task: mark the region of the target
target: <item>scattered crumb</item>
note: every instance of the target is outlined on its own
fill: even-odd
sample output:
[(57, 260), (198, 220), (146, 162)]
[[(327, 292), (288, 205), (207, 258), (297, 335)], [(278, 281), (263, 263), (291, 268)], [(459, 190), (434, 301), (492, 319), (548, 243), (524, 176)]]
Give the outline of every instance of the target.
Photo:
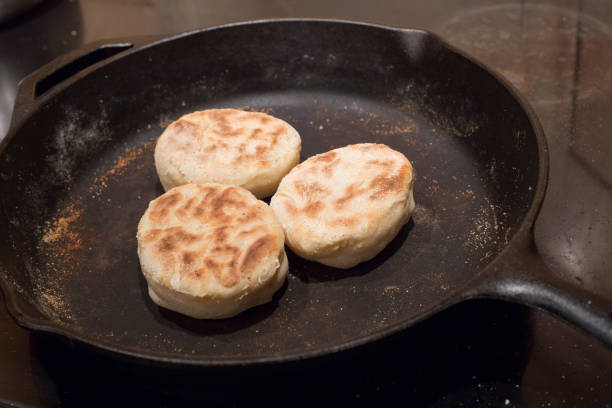
[[(33, 291), (37, 299), (42, 312), (48, 316), (55, 319), (61, 324), (69, 321), (74, 322), (75, 318), (69, 306), (68, 295), (65, 291), (66, 282), (79, 264), (82, 257), (91, 252), (92, 248), (84, 245), (86, 232), (79, 221), (83, 215), (83, 199), (100, 197), (107, 186), (110, 178), (122, 174), (130, 168), (130, 164), (143, 156), (150, 148), (154, 141), (150, 141), (138, 147), (126, 148), (124, 154), (119, 156), (105, 173), (95, 178), (86, 196), (73, 198), (70, 204), (50, 216), (40, 228), (40, 239), (36, 248), (44, 262), (39, 265), (31, 265), (31, 271)], [(109, 337), (115, 336), (111, 331)]]
[(118, 157), (115, 161), (112, 167), (103, 174), (95, 179), (89, 189), (89, 193), (92, 194), (92, 198), (99, 197), (108, 185), (109, 177), (116, 176), (123, 174), (130, 163), (142, 157), (146, 152), (150, 151), (150, 148), (154, 141), (150, 141), (139, 146), (138, 147), (126, 148), (124, 155)]
[(37, 271), (32, 271), (32, 284), (34, 293), (39, 301), (39, 305), (48, 316), (56, 318), (60, 322), (73, 319), (71, 311), (65, 300), (63, 289), (63, 281), (73, 270), (65, 265), (79, 264), (75, 254), (83, 245), (83, 240), (80, 232), (76, 225), (82, 214), (82, 209), (78, 207), (78, 203), (73, 203), (61, 210), (57, 214), (46, 221), (41, 232), (42, 237), (37, 248), (47, 260), (44, 266), (45, 272)]
[(78, 220), (83, 212), (72, 204), (61, 212), (61, 216), (46, 221), (42, 241), (47, 244), (53, 243), (63, 238), (67, 240), (72, 244), (68, 246), (68, 250), (80, 247), (81, 243), (80, 236), (70, 228), (72, 223)]

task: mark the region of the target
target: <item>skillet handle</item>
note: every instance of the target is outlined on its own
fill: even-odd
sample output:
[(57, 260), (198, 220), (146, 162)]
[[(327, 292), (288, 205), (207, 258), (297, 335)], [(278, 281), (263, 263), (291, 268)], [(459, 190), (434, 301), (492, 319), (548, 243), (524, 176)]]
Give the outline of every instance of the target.
[(106, 40), (91, 43), (57, 58), (38, 69), (21, 80), (18, 85), (11, 122), (11, 128), (27, 116), (52, 89), (60, 89), (70, 83), (70, 78), (74, 79), (94, 70), (110, 58), (129, 49), (151, 43), (160, 38), (159, 36), (141, 36), (129, 40), (119, 39), (110, 41)]
[(592, 335), (612, 349), (612, 302), (598, 295), (571, 284), (555, 276), (548, 268), (538, 254), (532, 239), (530, 239), (531, 245), (511, 251), (507, 251), (491, 265), (493, 273), (485, 273), (480, 281), (468, 295), (469, 298), (482, 297), (502, 299), (524, 304), (542, 309), (552, 313)]

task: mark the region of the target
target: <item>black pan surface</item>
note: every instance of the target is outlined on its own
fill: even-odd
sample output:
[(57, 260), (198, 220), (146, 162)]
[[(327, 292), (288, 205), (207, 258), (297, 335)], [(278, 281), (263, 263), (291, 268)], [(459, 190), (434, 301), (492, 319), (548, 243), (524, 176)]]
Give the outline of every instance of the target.
[[(330, 21), (279, 21), (237, 25), (200, 31), (124, 51), (77, 73), (56, 85), (47, 68), (21, 86), (44, 83), (26, 108), (2, 146), (0, 161), (1, 226), (0, 275), (11, 313), (25, 326), (59, 334), (113, 352), (155, 361), (213, 366), (292, 360), (324, 354), (361, 344), (406, 327), (460, 300), (479, 294), (472, 288), (519, 230), (528, 230), (543, 194), (547, 161), (543, 138), (537, 123), (519, 100), (501, 81), (427, 32)], [(154, 168), (153, 151), (156, 139), (170, 122), (191, 111), (222, 106), (267, 112), (292, 124), (302, 136), (302, 158), (359, 141), (383, 143), (406, 154), (416, 171), (414, 216), (387, 248), (371, 261), (345, 271), (317, 265), (289, 253), (290, 271), (288, 281), (271, 303), (251, 309), (234, 318), (217, 321), (196, 320), (158, 307), (149, 299), (136, 254), (136, 226), (149, 201), (163, 193)]]

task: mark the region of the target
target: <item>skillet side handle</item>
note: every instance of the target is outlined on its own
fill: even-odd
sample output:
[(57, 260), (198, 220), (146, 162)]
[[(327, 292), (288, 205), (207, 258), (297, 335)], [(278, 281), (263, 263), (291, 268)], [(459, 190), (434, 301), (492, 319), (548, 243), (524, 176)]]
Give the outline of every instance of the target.
[(81, 48), (68, 53), (53, 60), (27, 76), (19, 82), (17, 90), (11, 124), (11, 128), (27, 116), (37, 105), (38, 99), (54, 88), (76, 76), (81, 72), (102, 64), (106, 60), (126, 50), (150, 41), (149, 37), (138, 38), (136, 42), (129, 40), (99, 41), (88, 44)]
[(526, 247), (522, 250), (506, 253), (492, 265), (493, 273), (487, 274), (467, 297), (485, 297), (502, 299), (524, 304), (542, 309), (552, 313), (590, 334), (612, 349), (612, 302), (596, 294), (570, 284), (554, 275), (544, 263), (532, 244), (532, 248)]

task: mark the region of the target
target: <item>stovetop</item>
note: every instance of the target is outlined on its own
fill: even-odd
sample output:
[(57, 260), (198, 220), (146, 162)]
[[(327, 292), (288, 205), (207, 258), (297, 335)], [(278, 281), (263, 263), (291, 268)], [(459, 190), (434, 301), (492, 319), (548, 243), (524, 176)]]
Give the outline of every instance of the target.
[[(612, 1), (588, 0), (532, 1), (439, 0), (317, 1), (277, 0), (175, 0), (46, 0), (29, 12), (0, 25), (0, 138), (8, 129), (16, 87), (21, 78), (57, 56), (95, 40), (140, 35), (172, 34), (199, 28), (247, 20), (289, 17), (334, 18), (430, 30), (506, 77), (530, 101), (542, 124), (549, 144), (551, 165), (548, 192), (535, 228), (536, 245), (551, 271), (569, 282), (612, 299), (612, 142)], [(209, 371), (140, 366), (46, 336), (32, 334), (16, 325), (8, 314), (3, 302), (0, 306), (0, 406), (112, 406), (116, 405), (179, 406), (209, 403), (247, 407), (261, 401), (271, 405), (398, 404), (421, 407), (491, 406), (496, 407), (612, 407), (612, 352), (587, 335), (544, 312), (495, 300), (477, 300), (460, 304), (404, 332), (352, 351), (291, 365)]]

